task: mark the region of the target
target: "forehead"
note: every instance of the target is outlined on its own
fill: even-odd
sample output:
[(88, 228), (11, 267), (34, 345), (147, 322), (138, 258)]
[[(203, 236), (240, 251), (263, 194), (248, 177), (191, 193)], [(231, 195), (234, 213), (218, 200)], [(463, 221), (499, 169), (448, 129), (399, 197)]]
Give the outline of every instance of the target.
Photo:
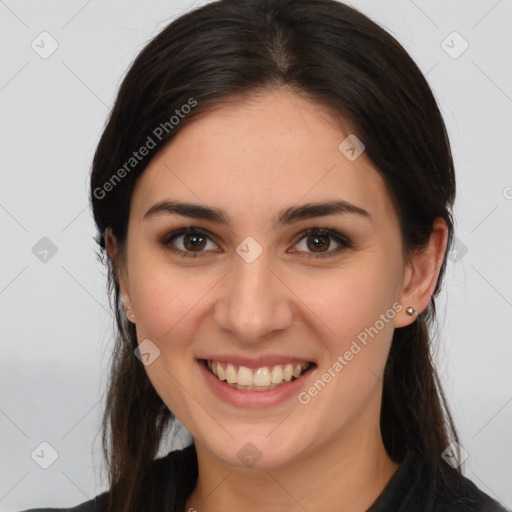
[(140, 221), (148, 209), (157, 202), (168, 199), (195, 201), (223, 209), (234, 219), (251, 213), (250, 219), (263, 221), (279, 210), (300, 203), (342, 199), (368, 210), (374, 218), (393, 215), (393, 209), (382, 178), (365, 157), (364, 153), (352, 162), (338, 147), (350, 134), (349, 124), (345, 123), (346, 129), (322, 106), (286, 90), (277, 90), (226, 103), (203, 115), (183, 127), (169, 144), (158, 153), (138, 180), (132, 199), (132, 210)]

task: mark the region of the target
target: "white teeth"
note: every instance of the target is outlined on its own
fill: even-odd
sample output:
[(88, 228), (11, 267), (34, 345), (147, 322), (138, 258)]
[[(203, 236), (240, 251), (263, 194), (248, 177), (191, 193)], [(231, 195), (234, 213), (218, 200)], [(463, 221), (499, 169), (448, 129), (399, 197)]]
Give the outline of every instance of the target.
[(269, 386), (271, 381), (271, 375), (269, 369), (266, 367), (262, 368), (260, 368), (254, 373), (253, 382), (255, 386)]
[(283, 377), (285, 381), (291, 381), (293, 374), (293, 366), (290, 364), (287, 364), (283, 373)]
[(220, 364), (216, 363), (215, 366), (217, 370), (217, 375), (220, 380), (226, 380), (225, 373)]
[(271, 382), (275, 384), (278, 384), (282, 382), (283, 378), (283, 371), (281, 366), (274, 366), (272, 373)]
[(240, 366), (238, 371), (237, 378), (236, 382), (241, 385), (246, 385), (248, 386), (253, 385), (253, 376), (252, 372), (249, 368), (242, 366)]
[[(226, 369), (225, 376), (228, 383), (236, 383), (237, 379), (237, 374), (236, 374), (234, 366), (232, 364), (228, 364)], [(217, 366), (219, 366), (219, 363), (217, 363)]]
[(271, 389), (284, 382), (289, 382), (294, 378), (299, 378), (304, 371), (311, 366), (309, 363), (278, 365), (274, 366), (270, 372), (269, 367), (263, 367), (253, 370), (244, 366), (239, 366), (237, 372), (234, 365), (230, 363), (226, 364), (226, 369), (224, 370), (221, 363), (207, 360), (207, 365), (210, 370), (219, 380), (227, 382), (234, 385), (240, 389), (245, 389), (255, 387), (261, 390)]

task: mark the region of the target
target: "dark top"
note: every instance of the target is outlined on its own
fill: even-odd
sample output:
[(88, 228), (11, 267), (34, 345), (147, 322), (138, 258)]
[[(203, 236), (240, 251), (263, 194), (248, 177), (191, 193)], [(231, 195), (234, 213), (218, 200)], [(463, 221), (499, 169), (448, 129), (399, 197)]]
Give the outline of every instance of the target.
[[(374, 503), (366, 512), (508, 512), (505, 508), (482, 491), (466, 477), (454, 475), (451, 485), (439, 481), (434, 482), (426, 476), (426, 469), (421, 458), (410, 452), (399, 466), (397, 470)], [(154, 512), (185, 512), (185, 503), (186, 499), (195, 486), (197, 479), (197, 460), (194, 444), (183, 449), (170, 452), (167, 456), (154, 460), (148, 481), (158, 489), (160, 501)], [(26, 510), (22, 512), (104, 512), (107, 496), (105, 492), (86, 502), (72, 508), (43, 508)], [(174, 484), (176, 491), (176, 504), (173, 508), (170, 502), (171, 491)], [(143, 512), (152, 512), (145, 508)]]

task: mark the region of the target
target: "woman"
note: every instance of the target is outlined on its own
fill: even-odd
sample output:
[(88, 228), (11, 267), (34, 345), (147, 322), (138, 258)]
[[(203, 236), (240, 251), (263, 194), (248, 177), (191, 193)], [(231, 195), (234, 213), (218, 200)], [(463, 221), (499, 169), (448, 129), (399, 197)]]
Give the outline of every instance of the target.
[[(316, 511), (494, 511), (505, 510), (461, 474), (457, 437), (430, 355), (430, 329), (453, 235), (452, 208), (455, 197), (455, 179), (448, 138), (438, 107), (421, 72), (395, 39), (359, 12), (334, 0), (221, 0), (179, 17), (154, 38), (137, 57), (124, 80), (93, 160), (90, 201), (98, 228), (119, 330), (104, 420), (104, 446), (110, 473), (110, 490), (72, 510), (133, 511), (299, 510)], [(177, 417), (194, 439), (191, 446), (154, 461), (164, 434)]]

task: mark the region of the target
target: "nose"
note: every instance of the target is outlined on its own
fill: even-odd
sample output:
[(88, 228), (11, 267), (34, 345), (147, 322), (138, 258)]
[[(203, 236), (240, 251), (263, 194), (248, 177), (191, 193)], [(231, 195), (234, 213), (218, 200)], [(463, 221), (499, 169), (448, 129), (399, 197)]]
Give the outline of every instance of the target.
[(254, 261), (249, 263), (237, 255), (234, 258), (234, 266), (225, 278), (221, 291), (221, 296), (215, 304), (214, 317), (216, 324), (222, 329), (230, 332), (239, 341), (245, 343), (252, 343), (265, 340), (277, 332), (286, 330), (293, 322), (293, 293), (284, 283), (276, 271), (271, 268), (265, 250), (261, 255)]

